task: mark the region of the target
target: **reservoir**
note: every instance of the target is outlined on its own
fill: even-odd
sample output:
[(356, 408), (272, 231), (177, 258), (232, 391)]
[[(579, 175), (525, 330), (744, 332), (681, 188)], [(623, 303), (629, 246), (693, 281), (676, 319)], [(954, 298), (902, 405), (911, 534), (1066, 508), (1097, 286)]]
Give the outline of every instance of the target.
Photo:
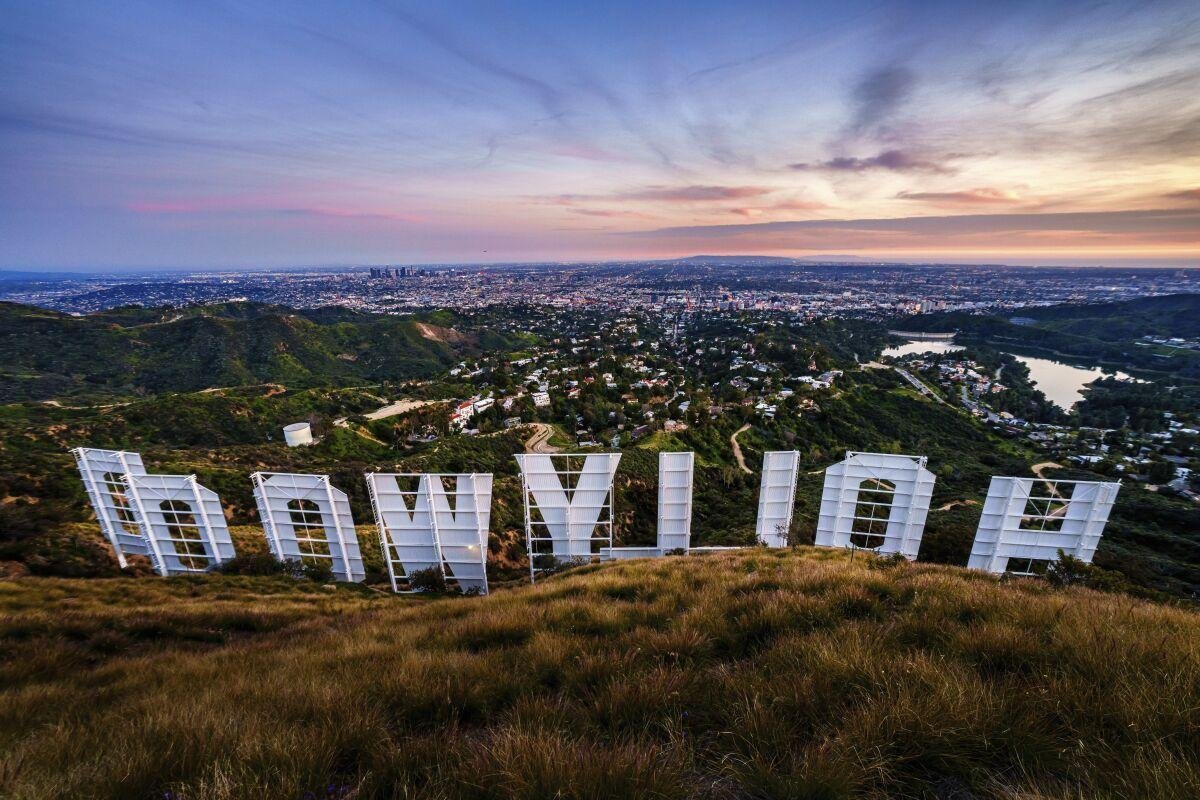
[(1049, 359), (1011, 354), (1030, 369), (1030, 378), (1051, 402), (1068, 411), (1083, 398), (1083, 389), (1092, 382), (1104, 376), (1114, 376), (1123, 380), (1132, 377), (1120, 371), (1105, 371), (1098, 367), (1084, 368)]
[[(1010, 353), (1030, 370), (1030, 378), (1049, 400), (1061, 408), (1069, 411), (1083, 396), (1083, 389), (1089, 384), (1103, 376), (1112, 375), (1122, 379), (1130, 379), (1129, 375), (1119, 371), (1105, 371), (1098, 367), (1085, 368), (1046, 358), (1027, 356)], [(943, 340), (918, 340), (883, 350), (883, 355), (898, 358), (909, 355), (924, 353), (940, 354), (953, 352), (963, 349), (952, 342)]]
[(963, 348), (948, 340), (913, 340), (896, 347), (884, 349), (882, 355), (898, 358), (909, 355), (924, 353), (940, 354), (958, 351)]

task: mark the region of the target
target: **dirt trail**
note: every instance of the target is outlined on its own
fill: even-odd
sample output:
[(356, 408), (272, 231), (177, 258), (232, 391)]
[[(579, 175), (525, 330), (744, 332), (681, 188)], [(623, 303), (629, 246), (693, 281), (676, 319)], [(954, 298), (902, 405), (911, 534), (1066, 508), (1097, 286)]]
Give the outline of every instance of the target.
[(542, 423), (534, 423), (530, 426), (534, 429), (533, 433), (524, 445), (526, 453), (547, 454), (551, 454), (560, 452), (560, 448), (552, 446), (548, 442), (549, 438), (553, 435), (553, 429), (550, 425)]
[(978, 504), (976, 500), (970, 499), (965, 500), (958, 500), (947, 502), (936, 510), (941, 511), (948, 511), (961, 506), (973, 506)]
[(747, 467), (744, 458), (743, 453), (737, 440), (738, 435), (750, 428), (750, 424), (745, 424), (730, 436), (730, 441), (735, 459), (740, 469), (747, 474), (752, 474), (751, 470)]
[(249, 385), (221, 387), (211, 387), (201, 390), (197, 393), (208, 394), (217, 394), (236, 389), (264, 388), (267, 390), (263, 396), (270, 397), (286, 392), (287, 388), (283, 384), (275, 383), (262, 383)]
[(378, 420), (405, 413), (412, 410), (436, 403), (438, 401), (422, 400), (398, 400), (364, 415), (368, 420)]
[(1043, 480), (1048, 492), (1055, 497), (1060, 497), (1059, 493), (1052, 482), (1043, 475), (1043, 471), (1050, 468), (1061, 469), (1062, 465), (1055, 462), (1042, 462), (1031, 467), (1031, 471), (1040, 479)]

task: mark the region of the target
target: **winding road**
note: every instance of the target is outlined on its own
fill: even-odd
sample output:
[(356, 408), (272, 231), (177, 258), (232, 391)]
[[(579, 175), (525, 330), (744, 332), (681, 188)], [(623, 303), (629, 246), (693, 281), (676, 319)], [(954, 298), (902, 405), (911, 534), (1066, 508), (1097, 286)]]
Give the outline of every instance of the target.
[(554, 432), (552, 426), (542, 423), (532, 423), (533, 433), (526, 441), (524, 445), (526, 453), (545, 454), (552, 454), (560, 452), (560, 448), (550, 445), (548, 441)]

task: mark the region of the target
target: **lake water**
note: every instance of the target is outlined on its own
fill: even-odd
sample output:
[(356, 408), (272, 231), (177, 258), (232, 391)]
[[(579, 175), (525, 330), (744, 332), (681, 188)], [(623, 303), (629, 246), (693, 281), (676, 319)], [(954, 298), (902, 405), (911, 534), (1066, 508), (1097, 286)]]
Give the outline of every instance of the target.
[[(1099, 368), (1084, 368), (1051, 359), (1010, 354), (1029, 368), (1031, 380), (1036, 383), (1036, 388), (1043, 392), (1049, 400), (1067, 411), (1082, 399), (1084, 387), (1103, 376), (1114, 375), (1119, 378), (1128, 379), (1129, 375), (1119, 371), (1106, 371)], [(883, 355), (897, 357), (923, 353), (943, 354), (963, 349), (949, 340), (913, 340), (902, 345), (884, 350)]]
[(1049, 400), (1064, 410), (1068, 410), (1083, 398), (1083, 388), (1101, 377), (1114, 375), (1119, 378), (1127, 379), (1131, 376), (1119, 371), (1105, 371), (1099, 368), (1084, 368), (1049, 359), (1012, 354), (1015, 358), (1027, 366), (1030, 371), (1031, 380), (1035, 382), (1036, 388), (1043, 392)]
[(904, 356), (923, 353), (930, 353), (939, 354), (958, 351), (964, 348), (948, 340), (914, 340), (899, 346), (883, 350), (882, 355), (899, 358)]

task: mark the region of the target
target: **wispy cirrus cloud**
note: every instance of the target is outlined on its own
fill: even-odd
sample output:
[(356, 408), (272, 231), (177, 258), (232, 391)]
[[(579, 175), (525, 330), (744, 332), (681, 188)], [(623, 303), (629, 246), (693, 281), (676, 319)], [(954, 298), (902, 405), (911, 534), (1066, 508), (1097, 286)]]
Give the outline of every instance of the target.
[(246, 215), (292, 217), (307, 217), (352, 220), (401, 222), (414, 224), (422, 221), (411, 215), (389, 211), (356, 209), (330, 206), (289, 206), (255, 200), (250, 201), (221, 198), (199, 198), (193, 200), (141, 201), (129, 204), (127, 208), (134, 213), (144, 215)]
[(804, 162), (788, 164), (790, 169), (800, 171), (860, 172), (874, 170), (943, 174), (947, 174), (955, 171), (947, 165), (931, 159), (920, 157), (904, 150), (890, 149), (868, 157), (841, 156), (818, 162)]
[(758, 217), (769, 214), (776, 214), (787, 211), (817, 211), (827, 208), (826, 204), (816, 201), (794, 199), (758, 206), (748, 206), (722, 209), (722, 211), (749, 218)]
[(869, 132), (887, 120), (912, 94), (917, 82), (916, 74), (904, 64), (892, 64), (873, 69), (864, 75), (855, 85), (852, 95), (854, 109), (848, 132), (853, 135), (861, 135)]

